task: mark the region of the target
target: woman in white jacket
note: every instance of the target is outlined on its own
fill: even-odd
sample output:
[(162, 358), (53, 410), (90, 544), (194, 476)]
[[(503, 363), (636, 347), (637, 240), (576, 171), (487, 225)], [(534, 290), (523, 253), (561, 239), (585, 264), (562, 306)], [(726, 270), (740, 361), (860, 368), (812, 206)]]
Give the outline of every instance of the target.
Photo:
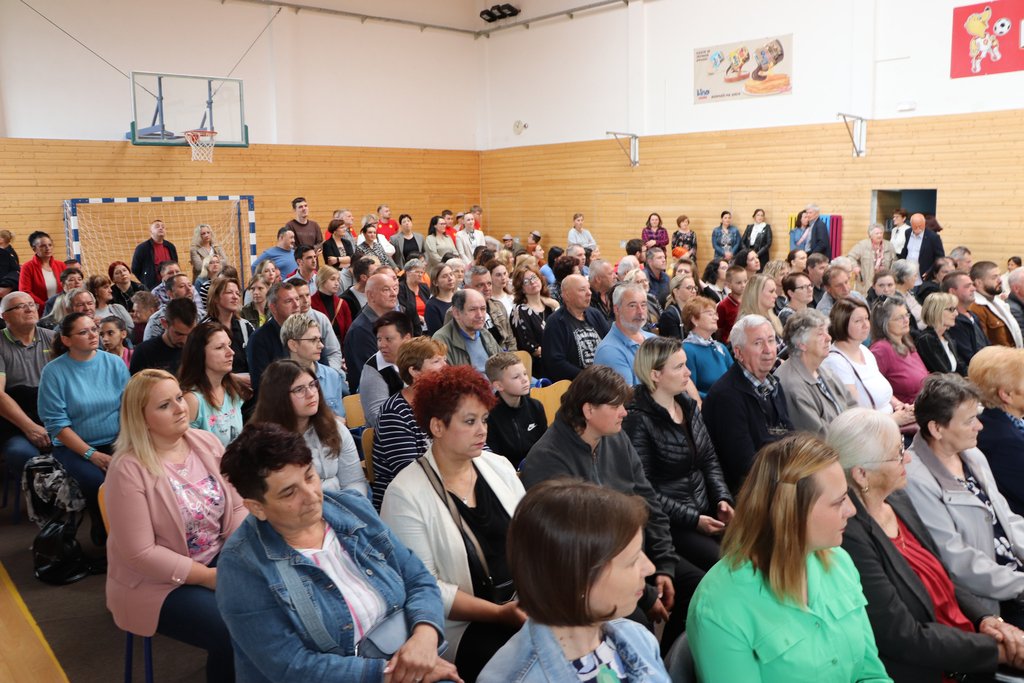
[(483, 450), (487, 433), (486, 418), (496, 400), (487, 380), (471, 366), (447, 366), (418, 380), (413, 409), (419, 426), (434, 438), (424, 457), (403, 469), (387, 488), (381, 508), (381, 518), (408, 548), (414, 551), (438, 580), (444, 605), (445, 634), (450, 646), (444, 657), (454, 662), (463, 680), (470, 683), (498, 649), (513, 636), (527, 619), (518, 606), (505, 551), (505, 540), (512, 515), (525, 491), (508, 459)]

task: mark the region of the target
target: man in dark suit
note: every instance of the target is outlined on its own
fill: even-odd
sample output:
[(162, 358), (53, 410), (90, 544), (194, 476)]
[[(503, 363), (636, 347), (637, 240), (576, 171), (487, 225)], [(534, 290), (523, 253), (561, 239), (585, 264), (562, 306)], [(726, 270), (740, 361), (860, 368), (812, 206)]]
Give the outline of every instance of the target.
[(940, 235), (925, 227), (925, 217), (919, 213), (915, 213), (910, 220), (910, 228), (906, 229), (904, 247), (898, 255), (898, 259), (906, 259), (918, 262), (919, 270), (917, 284), (921, 284), (921, 275), (930, 271), (936, 259), (945, 256), (943, 244)]
[(820, 217), (820, 210), (817, 204), (809, 204), (806, 211), (811, 213), (810, 223), (811, 227), (811, 235), (807, 251), (808, 255), (816, 253), (823, 254), (830, 262), (832, 258), (828, 227), (825, 224), (824, 220)]
[(164, 261), (178, 261), (176, 246), (165, 239), (166, 229), (163, 222), (157, 218), (150, 226), (150, 238), (137, 246), (134, 252), (131, 267), (132, 272), (143, 286), (148, 290), (155, 288), (160, 282), (157, 266)]

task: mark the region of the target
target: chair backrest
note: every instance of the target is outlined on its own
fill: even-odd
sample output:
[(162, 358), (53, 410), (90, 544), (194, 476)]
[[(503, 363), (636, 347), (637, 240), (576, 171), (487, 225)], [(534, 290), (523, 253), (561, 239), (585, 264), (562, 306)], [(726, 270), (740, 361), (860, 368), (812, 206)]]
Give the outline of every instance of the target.
[(528, 376), (532, 377), (532, 357), (527, 351), (523, 350), (519, 350), (514, 353), (522, 360), (524, 365), (527, 372)]
[(104, 490), (105, 484), (101, 484), (98, 493), (98, 505), (100, 509), (101, 515), (106, 532), (109, 534), (110, 529), (105, 506), (105, 492)]
[(541, 402), (544, 406), (548, 424), (549, 427), (554, 421), (556, 412), (560, 408), (562, 396), (571, 384), (569, 380), (562, 380), (547, 387), (539, 388), (535, 388), (531, 390), (531, 396)]
[(364, 456), (363, 464), (366, 475), (367, 481), (372, 484), (375, 479), (372, 460), (372, 456), (374, 428), (367, 428), (362, 432), (361, 439), (362, 448)]
[(697, 683), (697, 678), (695, 668), (695, 664), (688, 641), (688, 637), (685, 632), (673, 644), (663, 660), (672, 683)]
[(346, 413), (346, 422), (349, 429), (356, 429), (365, 425), (366, 421), (360, 397), (357, 393), (343, 397), (343, 403)]

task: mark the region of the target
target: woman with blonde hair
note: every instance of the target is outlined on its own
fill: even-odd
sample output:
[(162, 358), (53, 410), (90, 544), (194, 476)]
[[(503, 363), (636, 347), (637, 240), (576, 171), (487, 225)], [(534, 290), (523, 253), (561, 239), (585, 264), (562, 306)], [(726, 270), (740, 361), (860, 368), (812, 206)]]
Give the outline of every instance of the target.
[(311, 298), (311, 308), (324, 314), (330, 322), (333, 330), (340, 343), (343, 344), (345, 336), (352, 323), (352, 318), (350, 308), (339, 296), (341, 277), (340, 271), (329, 265), (324, 265), (317, 271), (315, 280), (316, 289)]
[(724, 533), (722, 559), (705, 575), (689, 607), (687, 628), (699, 680), (708, 683), (743, 681), (777, 682), (808, 679), (808, 674), (827, 662), (831, 681), (891, 681), (878, 655), (858, 572), (846, 551), (841, 549), (844, 528), (856, 510), (849, 499), (846, 478), (836, 451), (810, 435), (799, 434), (765, 446), (758, 455), (740, 491), (734, 517)]
[(226, 256), (222, 249), (216, 242), (216, 238), (210, 225), (206, 224), (198, 224), (194, 231), (193, 239), (190, 249), (190, 258), (193, 269), (192, 278), (194, 282), (201, 277), (201, 272), (204, 268), (205, 259), (215, 253), (222, 262), (227, 261)]
[(216, 605), (217, 563), (222, 546), (247, 515), (240, 496), (220, 472), (224, 447), (215, 435), (189, 427), (188, 407), (175, 377), (162, 370), (146, 369), (136, 374), (126, 385), (120, 411), (120, 431), (103, 490), (110, 531), (107, 547), (108, 568), (106, 585), (107, 605), (120, 629), (147, 637), (158, 633), (208, 651), (206, 674), (207, 683), (235, 681), (231, 637)]
[(784, 259), (777, 259), (768, 262), (764, 267), (762, 273), (774, 281), (777, 288), (777, 295), (774, 310), (777, 314), (788, 304), (788, 300), (784, 293), (783, 284), (783, 280), (791, 273), (789, 264)]
[(949, 373), (954, 372), (966, 378), (968, 372), (968, 364), (961, 356), (955, 340), (946, 337), (944, 333), (956, 324), (958, 301), (956, 296), (947, 292), (934, 292), (926, 298), (921, 308), (922, 322), (927, 326), (915, 341), (920, 358), (929, 372)]
[(892, 420), (879, 412), (858, 406), (835, 419), (828, 434), (828, 444), (837, 451), (847, 479), (856, 513), (848, 522), (842, 544), (859, 571), (867, 605), (867, 611), (886, 670), (897, 683), (958, 678), (955, 674), (994, 672), (1000, 663), (1019, 664), (1024, 660), (1024, 648), (1018, 646), (1024, 634), (988, 611), (981, 601), (957, 584), (940, 558), (938, 547), (904, 490), (909, 456), (904, 450), (902, 435)]
[[(1018, 515), (1024, 515), (1024, 477), (1020, 465), (1021, 455), (1024, 451), (1024, 350), (1001, 346), (992, 346), (981, 349), (972, 359), (970, 365), (970, 379), (977, 386), (984, 409), (978, 416), (983, 428), (978, 434), (978, 447), (984, 454), (1011, 509)], [(925, 308), (933, 298), (941, 295), (933, 294), (926, 300)]]
[[(748, 281), (740, 302), (740, 306), (737, 315), (737, 320), (745, 315), (753, 314), (760, 315), (768, 319), (778, 337), (783, 335), (783, 327), (774, 309), (776, 302), (778, 290), (774, 280), (763, 274), (755, 274), (750, 277)], [(783, 350), (780, 346), (779, 353)]]
[[(672, 278), (669, 285), (669, 296), (665, 307), (658, 319), (658, 335), (668, 337), (674, 337), (681, 340), (685, 337), (686, 326), (682, 315), (682, 311), (686, 303), (698, 295), (699, 289), (697, 282), (691, 275), (684, 270), (679, 270)], [(642, 268), (630, 272), (627, 278), (635, 273), (647, 274)], [(650, 312), (650, 302), (648, 306)]]
[(195, 279), (195, 287), (199, 292), (203, 302), (207, 301), (208, 292), (212, 281), (220, 275), (222, 266), (222, 261), (219, 255), (215, 253), (212, 253), (203, 259), (201, 269), (198, 278)]

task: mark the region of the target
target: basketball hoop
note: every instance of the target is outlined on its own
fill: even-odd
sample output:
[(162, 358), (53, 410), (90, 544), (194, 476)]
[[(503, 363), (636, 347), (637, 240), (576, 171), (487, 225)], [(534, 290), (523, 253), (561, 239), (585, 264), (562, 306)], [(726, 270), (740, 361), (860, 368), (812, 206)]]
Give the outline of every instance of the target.
[(188, 142), (192, 150), (192, 161), (206, 161), (212, 163), (212, 159), (215, 142), (216, 132), (205, 130), (193, 130), (184, 132), (184, 136)]

